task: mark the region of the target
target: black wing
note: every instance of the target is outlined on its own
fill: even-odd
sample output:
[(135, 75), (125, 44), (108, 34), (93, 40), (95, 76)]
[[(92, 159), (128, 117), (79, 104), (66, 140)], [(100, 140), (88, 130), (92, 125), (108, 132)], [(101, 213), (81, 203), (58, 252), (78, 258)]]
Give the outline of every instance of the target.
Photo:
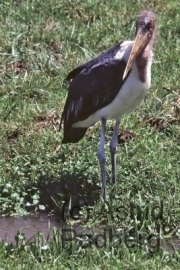
[[(104, 53), (98, 57), (78, 67), (69, 73), (67, 80), (72, 80), (70, 84), (69, 89), (68, 95), (62, 116), (61, 122), (64, 121), (64, 138), (68, 133), (68, 138), (73, 129), (72, 125), (78, 121), (82, 121), (86, 119), (98, 110), (106, 106), (113, 101), (122, 86), (124, 82), (122, 79), (126, 64), (125, 60), (116, 60), (114, 57), (116, 53), (120, 50), (120, 44), (117, 44), (116, 46)], [(74, 128), (76, 131), (76, 134), (80, 130), (81, 136), (78, 137), (83, 137), (86, 129), (80, 129)], [(63, 142), (66, 142), (65, 138)], [(75, 140), (75, 142), (79, 140)]]
[(119, 43), (112, 48), (109, 49), (97, 57), (87, 62), (86, 63), (79, 66), (70, 72), (66, 78), (67, 81), (70, 81), (72, 79), (79, 73), (84, 69), (86, 69), (86, 70), (97, 66), (100, 65), (102, 65), (112, 60), (116, 54), (120, 49), (121, 43), (123, 42)]

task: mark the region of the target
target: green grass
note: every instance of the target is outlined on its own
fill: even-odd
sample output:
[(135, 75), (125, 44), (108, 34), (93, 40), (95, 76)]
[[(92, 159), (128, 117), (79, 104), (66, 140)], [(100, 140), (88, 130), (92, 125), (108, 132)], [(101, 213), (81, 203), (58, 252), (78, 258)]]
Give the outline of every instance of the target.
[[(148, 235), (156, 232), (157, 224), (162, 238), (174, 236), (178, 237), (178, 230), (180, 219), (179, 203), (180, 180), (180, 81), (179, 77), (180, 63), (180, 4), (178, 0), (170, 1), (166, 0), (154, 1), (120, 1), (116, 0), (106, 1), (91, 0), (83, 1), (71, 1), (55, 0), (49, 1), (29, 0), (23, 1), (19, 0), (13, 1), (8, 0), (0, 2), (0, 162), (0, 185), (4, 188), (0, 190), (1, 211), (11, 214), (25, 214), (23, 197), (27, 194), (26, 183), (36, 184), (41, 175), (45, 175), (49, 179), (59, 179), (59, 172), (63, 171), (71, 174), (75, 172), (82, 173), (100, 184), (100, 174), (97, 156), (97, 148), (99, 137), (99, 124), (89, 130), (84, 139), (77, 144), (67, 145), (61, 145), (62, 131), (58, 132), (60, 119), (67, 93), (64, 79), (69, 72), (79, 64), (87, 61), (121, 40), (134, 38), (134, 21), (138, 13), (144, 9), (149, 8), (156, 12), (158, 27), (157, 36), (154, 48), (155, 55), (152, 70), (152, 86), (146, 98), (134, 112), (122, 119), (121, 130), (129, 130), (137, 136), (129, 143), (119, 145), (117, 156), (118, 182), (116, 189), (116, 196), (105, 213), (100, 212), (102, 202), (98, 202), (94, 207), (88, 225), (113, 223), (115, 227), (128, 232), (132, 230)], [(143, 249), (129, 248), (122, 246), (112, 249), (105, 248), (100, 251), (96, 248), (84, 249), (74, 247), (73, 252), (62, 248), (56, 238), (47, 250), (43, 250), (38, 242), (30, 246), (20, 244), (14, 247), (4, 243), (0, 243), (0, 269), (28, 269), (36, 266), (41, 269), (179, 269), (179, 251), (173, 255), (169, 255), (164, 251), (159, 250), (148, 257)], [(163, 218), (156, 223), (151, 214), (145, 219), (145, 212), (148, 206), (151, 211), (154, 206), (159, 206), (163, 201)], [(131, 220), (129, 208), (132, 203), (141, 209), (143, 218), (139, 221), (136, 214)], [(123, 217), (111, 219), (109, 211), (116, 212), (118, 207), (123, 207)], [(106, 146), (108, 180), (110, 181), (111, 171), (109, 150)], [(106, 136), (108, 142), (112, 132), (110, 128), (114, 123), (109, 121)], [(173, 233), (167, 236), (164, 229), (166, 225)], [(35, 194), (34, 203), (38, 208), (38, 194)], [(108, 191), (112, 186), (108, 185)]]

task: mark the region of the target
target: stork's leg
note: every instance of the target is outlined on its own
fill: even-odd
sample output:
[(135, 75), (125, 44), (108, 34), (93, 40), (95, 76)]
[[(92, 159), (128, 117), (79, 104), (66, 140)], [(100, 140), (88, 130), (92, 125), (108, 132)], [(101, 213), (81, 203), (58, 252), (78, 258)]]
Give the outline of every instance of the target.
[(101, 128), (100, 139), (100, 143), (98, 151), (98, 157), (100, 165), (101, 173), (102, 183), (101, 194), (102, 198), (106, 201), (106, 176), (105, 165), (106, 159), (104, 151), (105, 139), (106, 120), (107, 119), (102, 118), (101, 123)]
[(116, 155), (117, 139), (118, 133), (120, 121), (120, 119), (119, 119), (117, 120), (116, 121), (116, 122), (114, 130), (110, 144), (111, 159), (112, 167), (112, 183), (115, 184), (116, 180)]

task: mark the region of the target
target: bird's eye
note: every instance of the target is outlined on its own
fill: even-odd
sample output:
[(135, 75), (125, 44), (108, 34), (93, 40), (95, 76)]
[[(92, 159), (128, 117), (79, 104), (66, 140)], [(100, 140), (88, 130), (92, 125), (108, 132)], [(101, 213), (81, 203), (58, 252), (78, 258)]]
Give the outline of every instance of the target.
[(146, 29), (150, 30), (148, 29), (150, 29), (152, 25), (151, 22), (148, 22), (146, 25)]

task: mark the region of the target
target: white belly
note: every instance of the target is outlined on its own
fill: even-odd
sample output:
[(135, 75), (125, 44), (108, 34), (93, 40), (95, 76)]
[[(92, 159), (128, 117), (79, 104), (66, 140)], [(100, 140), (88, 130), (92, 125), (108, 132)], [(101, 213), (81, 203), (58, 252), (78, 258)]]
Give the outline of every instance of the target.
[[(150, 86), (150, 80), (151, 76), (149, 67), (147, 67), (148, 73), (146, 82), (144, 83), (140, 81), (137, 68), (135, 64), (133, 64), (130, 75), (129, 76), (116, 97), (110, 104), (103, 108), (97, 111), (93, 114), (83, 121), (80, 121), (74, 124), (73, 123), (73, 127), (88, 127), (99, 121), (103, 118), (107, 119), (120, 119), (123, 114), (127, 114), (129, 113), (141, 102)], [(151, 65), (151, 63), (148, 64)]]

